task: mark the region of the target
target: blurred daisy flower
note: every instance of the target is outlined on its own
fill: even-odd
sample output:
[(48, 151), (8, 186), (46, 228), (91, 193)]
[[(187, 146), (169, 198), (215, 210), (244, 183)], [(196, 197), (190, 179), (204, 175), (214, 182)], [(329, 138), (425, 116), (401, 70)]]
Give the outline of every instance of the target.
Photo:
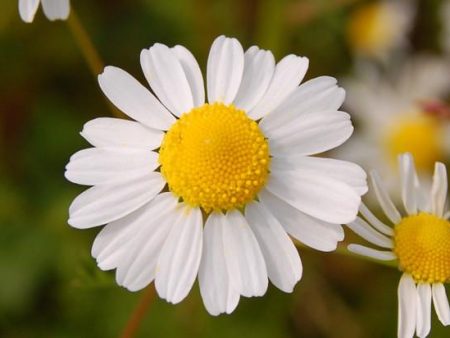
[(19, 0), (19, 13), (23, 21), (30, 23), (32, 22), (39, 6), (40, 2), (42, 2), (43, 11), (47, 18), (52, 21), (57, 20), (65, 20), (68, 18), (70, 11), (70, 4), (69, 0)]
[(441, 100), (450, 89), (449, 64), (441, 59), (423, 55), (410, 60), (396, 70), (391, 72), (389, 77), (383, 77), (379, 72), (371, 71), (367, 68), (361, 70), (358, 77), (350, 79), (346, 82), (348, 97), (346, 103), (349, 110), (359, 125), (358, 132), (346, 145), (339, 150), (339, 157), (360, 163), (366, 168), (375, 168), (385, 177), (389, 187), (394, 187), (398, 178), (397, 169), (397, 158), (400, 153), (409, 152), (413, 154), (419, 173), (429, 174), (432, 170), (435, 161), (444, 161), (450, 157), (450, 117), (448, 113), (448, 108)]
[(75, 199), (69, 209), (71, 226), (82, 229), (107, 224), (98, 235), (91, 251), (102, 270), (116, 269), (116, 282), (132, 291), (142, 289), (154, 280), (158, 295), (172, 303), (178, 303), (187, 296), (198, 274), (200, 290), (206, 309), (213, 315), (233, 312), (241, 297), (261, 296), (267, 291), (268, 279), (282, 291), (291, 292), (302, 274), (302, 265), (297, 251), (288, 234), (316, 250), (333, 251), (345, 235), (340, 224), (352, 221), (356, 217), (361, 195), (366, 192), (366, 175), (359, 166), (349, 162), (309, 156), (337, 147), (351, 136), (353, 129), (349, 115), (338, 110), (346, 94), (331, 77), (319, 77), (299, 85), (308, 68), (308, 58), (289, 55), (276, 64), (272, 53), (254, 46), (244, 52), (238, 40), (221, 36), (212, 43), (207, 65), (207, 104), (201, 71), (193, 55), (183, 46), (168, 47), (159, 43), (141, 52), (141, 64), (144, 74), (156, 96), (125, 71), (109, 65), (99, 77), (100, 87), (111, 102), (136, 121), (110, 118), (98, 118), (87, 123), (81, 133), (94, 147), (80, 151), (71, 157), (65, 176), (72, 182), (93, 186)]
[(407, 46), (407, 35), (411, 28), (414, 15), (413, 1), (394, 1), (388, 0), (372, 2), (358, 6), (350, 16), (347, 27), (347, 39), (350, 46), (356, 55), (371, 58), (385, 59), (395, 50)]
[(348, 225), (354, 232), (369, 242), (385, 250), (379, 250), (356, 244), (349, 245), (348, 249), (352, 252), (372, 258), (385, 261), (396, 260), (399, 268), (403, 273), (398, 288), (398, 337), (407, 338), (415, 336), (425, 337), (429, 334), (431, 325), (431, 304), (433, 303), (438, 317), (443, 325), (450, 325), (450, 310), (444, 284), (450, 281), (450, 213), (446, 205), (446, 201), (448, 185), (446, 168), (441, 162), (436, 162), (431, 190), (421, 188), (415, 169), (413, 157), (409, 154), (399, 155), (399, 163), (401, 178), (401, 194), (405, 212), (404, 217), (399, 211), (391, 200), (376, 171), (371, 172), (371, 179), (374, 191), (381, 207), (387, 218), (394, 224), (393, 228), (383, 223), (362, 203), (360, 210), (361, 214), (365, 219), (359, 217)]

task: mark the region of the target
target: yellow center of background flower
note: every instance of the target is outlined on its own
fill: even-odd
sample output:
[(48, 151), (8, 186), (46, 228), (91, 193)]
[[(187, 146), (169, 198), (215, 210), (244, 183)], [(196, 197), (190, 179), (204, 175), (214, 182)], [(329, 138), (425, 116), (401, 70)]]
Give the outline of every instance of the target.
[(161, 172), (168, 183), (169, 190), (181, 198), (188, 204), (195, 207), (200, 206), (206, 213), (215, 210), (228, 210), (242, 207), (254, 199), (256, 195), (265, 184), (268, 176), (270, 159), (268, 143), (256, 122), (248, 118), (244, 111), (219, 103), (201, 105), (184, 115), (169, 129), (164, 138), (159, 153), (159, 161), (161, 165)]
[(395, 23), (390, 22), (390, 16), (385, 15), (387, 10), (383, 4), (384, 3), (376, 2), (358, 8), (351, 16), (347, 29), (347, 34), (349, 42), (353, 49), (363, 54), (372, 56), (384, 51), (392, 45), (392, 31)]
[(416, 215), (403, 218), (395, 227), (394, 246), (394, 251), (398, 258), (400, 267), (405, 272), (410, 273), (417, 282), (438, 283), (443, 283), (450, 280), (450, 222), (436, 216), (425, 213), (420, 213)]
[(443, 155), (443, 148), (444, 140), (442, 128), (437, 119), (426, 115), (421, 115), (414, 117), (408, 116), (394, 123), (391, 128), (387, 131), (387, 135), (384, 139), (385, 145), (392, 163), (397, 163), (398, 154), (409, 152), (413, 155), (415, 162), (417, 168), (422, 171), (431, 171), (435, 162), (441, 160)]

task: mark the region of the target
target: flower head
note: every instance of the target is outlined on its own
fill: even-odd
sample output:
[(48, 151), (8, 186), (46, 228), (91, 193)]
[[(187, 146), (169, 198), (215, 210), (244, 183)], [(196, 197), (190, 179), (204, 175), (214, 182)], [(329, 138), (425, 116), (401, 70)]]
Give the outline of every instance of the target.
[(399, 158), (401, 177), (401, 194), (405, 211), (403, 216), (395, 206), (381, 182), (376, 171), (371, 173), (373, 188), (383, 211), (394, 226), (393, 228), (383, 223), (371, 213), (365, 205), (361, 205), (360, 211), (365, 220), (359, 216), (355, 221), (348, 224), (349, 228), (366, 240), (384, 249), (379, 250), (356, 244), (349, 245), (348, 249), (358, 254), (381, 260), (396, 260), (399, 270), (403, 272), (398, 289), (399, 304), (398, 337), (413, 337), (415, 332), (418, 337), (426, 337), (430, 331), (432, 301), (436, 312), (443, 325), (450, 325), (450, 310), (448, 300), (445, 292), (444, 283), (450, 282), (450, 213), (446, 208), (446, 202), (448, 185), (445, 165), (436, 162), (431, 192), (426, 192), (420, 185), (415, 169), (412, 156), (408, 154), (402, 154)]
[(19, 0), (19, 13), (23, 21), (28, 23), (32, 22), (39, 6), (39, 3), (42, 2), (43, 11), (47, 18), (52, 21), (57, 20), (65, 20), (68, 18), (70, 11), (70, 0)]
[(300, 85), (308, 66), (308, 59), (290, 54), (276, 64), (272, 53), (254, 46), (244, 52), (238, 40), (221, 36), (212, 43), (207, 66), (207, 104), (201, 71), (193, 55), (185, 47), (156, 44), (141, 52), (141, 67), (156, 97), (129, 74), (117, 67), (107, 67), (99, 77), (100, 87), (111, 102), (136, 121), (110, 118), (101, 118), (88, 122), (80, 133), (94, 146), (74, 154), (66, 168), (66, 177), (73, 182), (93, 186), (77, 197), (71, 205), (69, 223), (76, 228), (87, 228), (107, 224), (96, 238), (91, 252), (102, 270), (116, 269), (116, 282), (133, 291), (141, 289), (154, 280), (159, 296), (173, 303), (180, 302), (189, 292), (197, 276), (204, 304), (211, 314), (234, 311), (241, 295), (247, 297), (264, 295), (269, 280), (284, 292), (291, 292), (303, 273), (300, 257), (288, 234), (309, 246), (322, 251), (332, 251), (343, 237), (342, 223), (355, 219), (362, 194), (367, 190), (365, 172), (358, 166), (349, 162), (309, 156), (339, 146), (350, 136), (353, 130), (348, 114), (338, 111), (344, 99), (344, 91), (337, 86), (335, 78), (319, 77)]
[(450, 157), (450, 120), (448, 110), (442, 100), (450, 90), (449, 65), (445, 60), (427, 55), (420, 55), (408, 60), (405, 64), (386, 73), (380, 73), (371, 69), (366, 69), (355, 77), (347, 81), (348, 98), (346, 102), (348, 108), (360, 125), (359, 132), (343, 147), (338, 150), (342, 158), (360, 163), (366, 168), (376, 169), (384, 178), (391, 193), (393, 193), (398, 179), (397, 158), (401, 153), (409, 152), (413, 155), (419, 176), (424, 177), (431, 175), (435, 161), (446, 162)]

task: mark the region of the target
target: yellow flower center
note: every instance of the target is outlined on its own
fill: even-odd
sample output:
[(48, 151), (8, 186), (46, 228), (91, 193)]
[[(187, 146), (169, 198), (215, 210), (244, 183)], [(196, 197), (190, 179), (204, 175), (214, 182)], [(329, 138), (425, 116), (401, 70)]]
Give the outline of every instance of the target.
[(347, 34), (349, 42), (354, 49), (361, 53), (368, 55), (375, 55), (388, 48), (389, 48), (392, 43), (393, 29), (394, 24), (391, 20), (388, 11), (382, 3), (376, 2), (364, 6), (356, 10), (351, 17), (347, 29)]
[(238, 109), (232, 105), (228, 106), (220, 103), (202, 105), (193, 109), (188, 113), (183, 115), (169, 130), (164, 137), (159, 153), (159, 161), (161, 165), (161, 172), (168, 183), (169, 189), (189, 205), (196, 207), (200, 206), (206, 213), (215, 210), (228, 210), (241, 207), (254, 199), (256, 195), (265, 184), (268, 176), (270, 159), (268, 143), (256, 122), (247, 117), (244, 111)]
[(420, 170), (431, 171), (435, 162), (441, 159), (443, 155), (443, 149), (444, 140), (442, 126), (435, 118), (423, 114), (415, 117), (406, 116), (395, 123), (390, 127), (384, 139), (385, 145), (392, 163), (397, 163), (397, 158), (400, 153), (411, 152), (415, 160), (416, 167)]
[(437, 216), (425, 213), (419, 213), (419, 214), (403, 218), (395, 227), (394, 246), (394, 251), (398, 258), (400, 267), (404, 271), (412, 275), (417, 282), (436, 283), (443, 283), (450, 280), (450, 222)]

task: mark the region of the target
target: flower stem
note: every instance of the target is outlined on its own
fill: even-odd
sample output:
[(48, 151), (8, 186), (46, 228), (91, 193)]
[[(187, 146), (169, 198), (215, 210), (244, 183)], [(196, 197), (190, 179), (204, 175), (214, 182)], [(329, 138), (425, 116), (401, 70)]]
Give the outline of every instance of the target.
[[(98, 75), (102, 72), (104, 67), (104, 63), (101, 58), (90, 37), (86, 30), (83, 26), (76, 13), (72, 6), (71, 11), (69, 18), (66, 21), (70, 31), (82, 54), (87, 64), (90, 71), (96, 80)], [(108, 106), (111, 111), (112, 115), (119, 118), (123, 118), (125, 116), (118, 110), (108, 101)]]
[(139, 327), (141, 322), (154, 299), (155, 293), (154, 285), (153, 283), (147, 287), (142, 295), (142, 296), (127, 322), (125, 327), (120, 337), (123, 338), (132, 338), (136, 333)]

